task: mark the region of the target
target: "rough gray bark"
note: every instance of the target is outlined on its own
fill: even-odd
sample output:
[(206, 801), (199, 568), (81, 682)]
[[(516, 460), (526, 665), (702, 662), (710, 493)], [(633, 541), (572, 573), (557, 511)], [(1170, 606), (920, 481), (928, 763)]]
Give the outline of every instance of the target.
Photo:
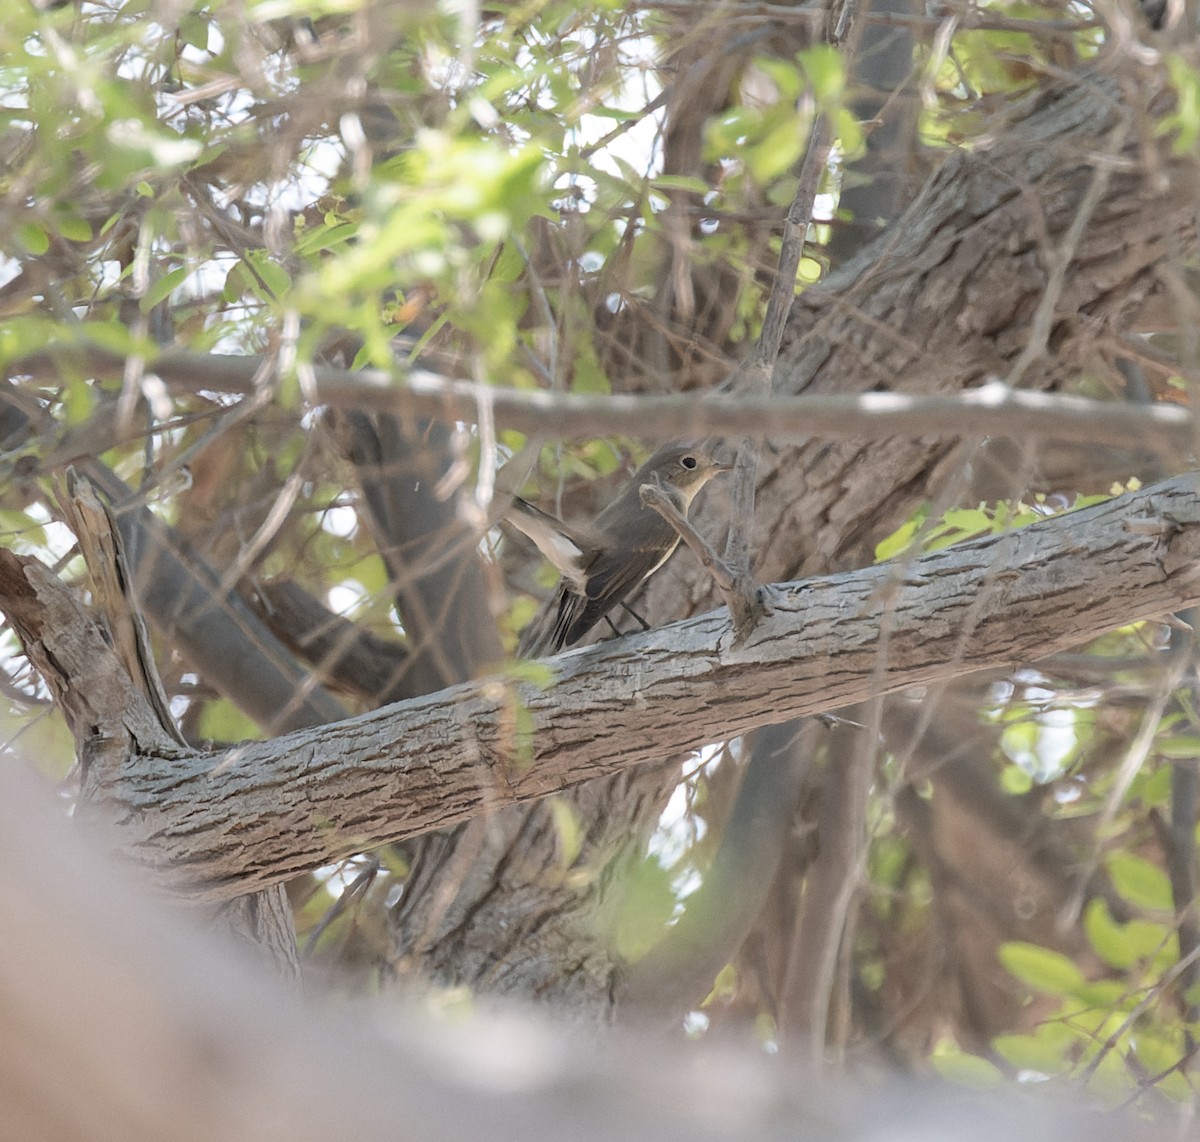
[[(1073, 514), (899, 563), (779, 588), (772, 614), (749, 641), (736, 647), (724, 611), (551, 659), (558, 677), (546, 690), (498, 677), (460, 686), (342, 722), (215, 754), (135, 757), (106, 777), (89, 802), (116, 827), (121, 844), (161, 882), (203, 899), (224, 899), (269, 885), (346, 853), (443, 827), (755, 728), (971, 671), (1021, 663), (1075, 645), (1110, 628), (1200, 602), (1200, 476), (1193, 473)], [(5, 611), (18, 604), (36, 615), (51, 603), (21, 587), (29, 561), (1, 552)], [(81, 666), (68, 658), (57, 665), (68, 674)]]
[[(946, 393), (969, 389), (990, 376), (1005, 378), (1036, 335), (1034, 325), (1056, 257), (1071, 253), (1066, 286), (1049, 301), (1049, 342), (1019, 379), (1023, 388), (1065, 387), (1087, 369), (1102, 373), (1141, 308), (1160, 291), (1162, 267), (1183, 263), (1196, 251), (1195, 166), (1192, 159), (1173, 159), (1154, 135), (1155, 113), (1167, 102), (1160, 76), (1130, 71), (1137, 79), (1085, 74), (1025, 98), (992, 133), (993, 145), (951, 155), (893, 227), (845, 267), (797, 298), (776, 371), (776, 391), (781, 394)], [(814, 440), (764, 458), (756, 507), (755, 547), (760, 577), (775, 580), (860, 566), (872, 560), (873, 546), (967, 462), (955, 439), (933, 433), (885, 442)], [(684, 561), (648, 588), (651, 612), (669, 598), (688, 597), (698, 609), (713, 597), (710, 584)], [(1073, 252), (1063, 242), (1093, 182), (1102, 173), (1105, 185)]]

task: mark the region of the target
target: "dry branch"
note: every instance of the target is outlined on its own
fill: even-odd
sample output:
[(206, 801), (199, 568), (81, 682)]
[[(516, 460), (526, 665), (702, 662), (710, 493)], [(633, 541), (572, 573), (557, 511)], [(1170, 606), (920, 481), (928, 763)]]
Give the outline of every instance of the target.
[[(1197, 433), (1191, 410), (1173, 405), (1131, 407), (1127, 404), (1013, 389), (998, 382), (952, 395), (920, 395), (893, 392), (778, 394), (768, 396), (607, 394), (598, 396), (505, 388), (452, 379), (419, 369), (351, 371), (323, 364), (312, 369), (310, 395), (316, 403), (333, 408), (385, 412), (475, 423), (484, 407), (497, 425), (534, 435), (564, 437), (629, 434), (652, 442), (718, 433), (729, 436), (764, 434), (777, 441), (809, 439), (863, 440), (907, 436), (1015, 436), (1115, 445), (1150, 444), (1180, 449), (1194, 445)], [(263, 358), (175, 351), (165, 352), (146, 365), (175, 393), (202, 391), (252, 395)], [(104, 349), (71, 350), (64, 358), (102, 378), (120, 379), (126, 359)], [(55, 354), (39, 352), (10, 365), (10, 373), (55, 378), (63, 365)], [(69, 436), (55, 449), (52, 464), (66, 464), (80, 454)], [(100, 451), (118, 442), (115, 423), (102, 441), (82, 436), (79, 447)]]

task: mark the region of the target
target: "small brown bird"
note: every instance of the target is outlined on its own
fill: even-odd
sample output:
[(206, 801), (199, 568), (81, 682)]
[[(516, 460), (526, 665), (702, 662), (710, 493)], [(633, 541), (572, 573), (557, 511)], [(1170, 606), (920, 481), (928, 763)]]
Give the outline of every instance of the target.
[(578, 642), (613, 608), (621, 603), (669, 558), (679, 543), (679, 534), (661, 515), (641, 502), (640, 489), (643, 484), (658, 484), (685, 517), (694, 498), (711, 477), (731, 469), (733, 465), (717, 461), (708, 447), (674, 444), (659, 448), (642, 466), (619, 494), (586, 529), (573, 528), (518, 498), (506, 520), (531, 539), (563, 576), (557, 590), (523, 634), (518, 652), (523, 657), (536, 657), (557, 652)]

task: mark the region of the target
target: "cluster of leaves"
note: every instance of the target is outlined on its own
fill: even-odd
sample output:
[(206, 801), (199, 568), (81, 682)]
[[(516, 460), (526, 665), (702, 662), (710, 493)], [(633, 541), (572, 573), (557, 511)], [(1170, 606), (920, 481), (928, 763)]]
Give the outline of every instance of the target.
[[(952, 1038), (941, 1039), (929, 1057), (942, 1074), (973, 1085), (989, 1086), (1015, 1076), (1030, 1083), (1052, 1079), (1084, 1084), (1112, 1106), (1158, 1097), (1189, 1103), (1196, 1097), (1187, 1071), (1200, 1021), (1200, 993), (1191, 946), (1181, 958), (1180, 902), (1164, 867), (1163, 822), (1170, 814), (1176, 765), (1191, 766), (1200, 754), (1200, 726), (1190, 685), (1160, 696), (1167, 713), (1147, 714), (1153, 734), (1141, 766), (1123, 782), (1102, 760), (1134, 747), (1125, 738), (1135, 715), (1115, 718), (1107, 691), (1145, 692), (1142, 668), (1153, 668), (1150, 654), (1166, 646), (1159, 624), (1137, 624), (1102, 637), (1086, 648), (1105, 684), (1078, 688), (1048, 672), (1023, 671), (1013, 682), (992, 688), (993, 758), (1004, 793), (1063, 822), (1105, 820), (1103, 856), (1090, 871), (1086, 855), (1071, 876), (1100, 872), (1109, 894), (1078, 898), (1064, 906), (1064, 914), (1080, 907), (1081, 944), (1068, 953), (1055, 946), (1014, 939), (998, 947), (998, 965), (1029, 989), (1029, 1029), (994, 1036), (986, 1053), (967, 1054)], [(1018, 527), (1067, 508), (1039, 494), (1031, 505), (1017, 500), (934, 514), (926, 504), (876, 548), (878, 559), (891, 559)], [(903, 884), (909, 923), (928, 924), (932, 897), (927, 880), (913, 878), (912, 851), (885, 825), (872, 850), (872, 876), (885, 915), (896, 912), (894, 893)], [(884, 986), (885, 968), (874, 951), (864, 959), (863, 981), (874, 990)], [(1109, 497), (1077, 496), (1072, 510)], [(1133, 480), (1109, 489), (1114, 496), (1140, 485)], [(1105, 670), (1104, 662), (1125, 663), (1124, 670)]]

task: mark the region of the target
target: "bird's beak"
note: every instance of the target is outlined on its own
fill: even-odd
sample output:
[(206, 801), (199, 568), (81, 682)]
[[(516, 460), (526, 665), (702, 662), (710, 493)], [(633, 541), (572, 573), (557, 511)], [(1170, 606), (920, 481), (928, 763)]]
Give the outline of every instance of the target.
[(711, 463), (712, 470), (714, 474), (718, 474), (731, 471), (735, 468), (735, 461), (722, 462), (722, 461), (713, 460)]

